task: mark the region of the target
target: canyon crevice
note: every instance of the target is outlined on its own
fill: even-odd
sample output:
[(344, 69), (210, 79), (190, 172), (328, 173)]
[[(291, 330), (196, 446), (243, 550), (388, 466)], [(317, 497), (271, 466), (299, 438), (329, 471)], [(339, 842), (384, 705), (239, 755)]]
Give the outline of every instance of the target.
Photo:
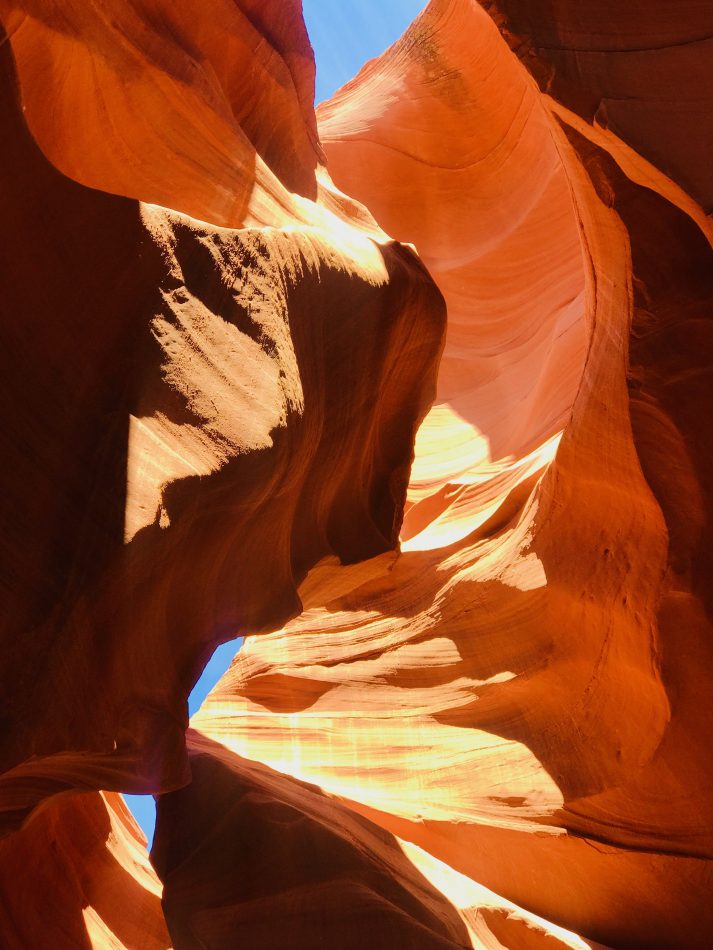
[[(708, 414), (713, 406), (712, 23), (709, 4), (558, 0), (432, 0), (397, 42), (314, 110), (315, 63), (299, 0), (91, 0), (0, 0), (3, 260), (3, 653), (0, 797), (0, 946), (13, 948), (394, 948), (707, 948), (713, 929), (713, 705), (713, 440)], [(244, 636), (232, 664), (188, 724), (187, 697), (215, 647)], [(158, 822), (152, 852), (118, 792), (155, 794)]]

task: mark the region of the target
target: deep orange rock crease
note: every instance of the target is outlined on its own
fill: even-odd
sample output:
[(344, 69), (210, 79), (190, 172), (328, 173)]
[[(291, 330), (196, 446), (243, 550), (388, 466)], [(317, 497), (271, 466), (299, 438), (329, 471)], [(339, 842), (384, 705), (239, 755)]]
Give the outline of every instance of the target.
[[(401, 39), (314, 112), (314, 55), (297, 0), (213, 0), (209, 2), (0, 0), (1, 65), (3, 455), (0, 944), (8, 948), (355, 948), (708, 947), (713, 928), (712, 649), (713, 265), (711, 247), (713, 38), (705, 5), (546, 0), (431, 0)], [(186, 698), (216, 645), (241, 635), (246, 642), (188, 727)], [(156, 794), (158, 819), (152, 859), (119, 791)]]

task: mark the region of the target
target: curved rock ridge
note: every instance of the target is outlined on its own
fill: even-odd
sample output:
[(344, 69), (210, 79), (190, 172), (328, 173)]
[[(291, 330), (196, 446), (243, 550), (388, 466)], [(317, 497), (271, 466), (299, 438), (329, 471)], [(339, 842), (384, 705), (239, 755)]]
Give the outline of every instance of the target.
[(587, 340), (584, 325), (585, 272), (571, 189), (541, 98), (501, 39), (493, 23), (476, 3), (432, 3), (402, 39), (318, 110), (320, 132), (333, 177), (343, 189), (363, 200), (389, 234), (414, 243), (448, 302), (448, 339), (440, 370), (436, 404), (420, 433), (404, 532), (407, 549), (443, 546), (461, 539), (493, 516), (504, 499), (551, 461), (570, 412), (582, 370)]
[(593, 4), (577, 0), (486, 0), (483, 5), (497, 22), (514, 51), (523, 59), (542, 88), (597, 128), (611, 131), (682, 186), (709, 214), (713, 209), (713, 188), (708, 157), (713, 149), (713, 95), (710, 78), (713, 55), (713, 23), (709, 4), (703, 0), (684, 0), (673, 5), (663, 0), (634, 0), (623, 7), (614, 0), (606, 0)]
[(162, 887), (146, 854), (146, 839), (117, 793), (87, 793), (55, 797), (26, 828), (0, 841), (0, 930), (3, 947), (9, 950), (50, 947), (57, 950), (90, 950), (94, 948), (140, 948), (144, 950), (168, 950), (172, 945), (161, 908)]
[(298, 0), (213, 0), (172, 4), (162, 0), (90, 0), (0, 0), (0, 18), (17, 67), (24, 118), (45, 156), (65, 175), (84, 185), (175, 210), (211, 224), (225, 227), (314, 225), (343, 230), (344, 221), (375, 236), (374, 222), (366, 210), (334, 188), (323, 166), (324, 158), (317, 136), (314, 108), (314, 59)]
[[(710, 445), (701, 408), (710, 401), (711, 226), (694, 198), (613, 132), (590, 124), (538, 89), (527, 72), (542, 75), (530, 46), (518, 61), (485, 12), (470, 1), (432, 2), (401, 40), (318, 110), (320, 135), (336, 185), (366, 203), (386, 232), (415, 244), (448, 302), (449, 326), (435, 406), (419, 434), (402, 553), (348, 569), (338, 579), (326, 564), (315, 569), (301, 589), (307, 612), (275, 634), (249, 640), (192, 724), (237, 753), (318, 785), (488, 887), (583, 936), (614, 946), (705, 947), (713, 924), (707, 895), (711, 884), (710, 710), (702, 691), (710, 679)], [(489, 423), (504, 441), (476, 449)], [(479, 357), (491, 376), (475, 372)], [(511, 428), (495, 424), (501, 411)]]
[(6, 316), (3, 370), (6, 392), (3, 453), (8, 473), (3, 500), (3, 613), (5, 656), (0, 814), (4, 831), (14, 828), (47, 795), (73, 788), (160, 792), (188, 781), (183, 739), (187, 695), (216, 644), (236, 636), (278, 626), (301, 609), (295, 587), (313, 564), (328, 553), (350, 563), (396, 546), (417, 427), (432, 398), (444, 324), (443, 300), (413, 251), (335, 217), (335, 227), (225, 229), (170, 210), (88, 189), (59, 174), (38, 149), (24, 127), (5, 43), (2, 124), (10, 146), (3, 152), (3, 224), (14, 237), (2, 261)]
[(216, 224), (239, 224), (257, 200), (254, 191), (264, 188), (273, 200), (284, 188), (312, 198), (317, 194), (316, 169), (320, 156), (313, 111), (314, 63), (298, 0), (239, 0), (210, 0), (206, 3), (125, 3), (119, 0), (84, 3), (79, 0), (2, 0), (0, 11), (16, 61), (28, 126), (47, 157), (65, 174), (92, 187), (171, 207)]
[[(157, 950), (245, 946), (504, 947), (708, 948), (713, 930), (712, 637), (713, 448), (707, 414), (713, 395), (713, 230), (710, 219), (710, 24), (705, 2), (594, 5), (568, 0), (432, 0), (401, 39), (314, 113), (314, 60), (297, 0), (0, 1), (0, 67), (1, 189), (3, 322), (3, 653), (0, 829), (1, 946)], [(243, 635), (245, 644), (187, 729), (186, 697), (216, 644)], [(153, 862), (117, 791), (153, 792), (159, 799)]]
[(373, 948), (409, 947), (415, 950), (443, 950), (466, 947), (496, 948), (505, 946), (585, 948), (589, 946), (575, 935), (553, 926), (495, 895), (414, 846), (400, 840), (319, 790), (252, 761), (246, 761), (197, 733), (189, 732), (192, 780), (184, 789), (161, 796), (152, 859), (164, 882), (163, 907), (175, 946), (235, 947), (237, 942), (246, 946), (317, 947), (334, 943), (349, 950), (363, 947), (366, 933)]

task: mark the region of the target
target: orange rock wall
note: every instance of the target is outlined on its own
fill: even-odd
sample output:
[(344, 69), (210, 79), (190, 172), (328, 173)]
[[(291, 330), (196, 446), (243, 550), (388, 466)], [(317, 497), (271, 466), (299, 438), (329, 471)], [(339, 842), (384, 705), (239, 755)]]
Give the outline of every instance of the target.
[(689, 0), (673, 4), (660, 0), (622, 4), (609, 0), (594, 4), (573, 0), (488, 0), (483, 4), (543, 90), (596, 126), (611, 131), (685, 189), (709, 214), (713, 208), (713, 189), (707, 157), (713, 146), (713, 94), (709, 80), (713, 48), (710, 9), (707, 3)]
[(3, 947), (9, 950), (50, 947), (54, 950), (89, 950), (93, 947), (123, 947), (147, 950), (168, 950), (172, 945), (161, 908), (162, 885), (148, 861), (145, 838), (118, 793), (88, 793), (79, 795), (57, 796), (27, 827), (0, 841), (0, 923)]
[[(450, 320), (435, 406), (419, 434), (401, 558), (355, 570), (331, 590), (316, 571), (308, 582), (311, 610), (281, 632), (247, 644), (194, 723), (230, 748), (323, 786), (472, 877), (545, 916), (610, 946), (704, 946), (711, 927), (705, 896), (710, 886), (711, 801), (708, 792), (710, 715), (700, 689), (710, 678), (706, 520), (706, 436), (691, 428), (709, 397), (710, 229), (701, 209), (670, 180), (609, 131), (590, 126), (537, 88), (485, 13), (472, 3), (435, 2), (396, 45), (317, 111), (322, 141), (336, 184), (367, 204), (385, 230), (415, 244), (446, 298)], [(509, 438), (498, 414), (527, 432), (532, 443)], [(522, 62), (539, 76), (528, 46)], [(524, 363), (539, 373), (528, 389)]]
[[(396, 546), (416, 430), (432, 398), (444, 324), (443, 300), (415, 254), (384, 236), (362, 210), (363, 228), (315, 204), (312, 223), (291, 229), (221, 228), (167, 209), (90, 189), (60, 174), (37, 147), (23, 123), (9, 55), (18, 36), (29, 44), (34, 26), (26, 19), (4, 47), (4, 124), (11, 147), (4, 152), (4, 223), (14, 238), (3, 261), (8, 329), (3, 353), (6, 394), (3, 585), (6, 662), (0, 813), (5, 831), (18, 826), (45, 796), (73, 788), (159, 792), (189, 780), (183, 740), (187, 694), (217, 643), (247, 632), (273, 628), (301, 610), (295, 587), (313, 564), (330, 552), (348, 563)], [(40, 54), (46, 49), (39, 33), (34, 39)]]
[[(5, 315), (4, 676), (0, 864), (2, 946), (191, 947), (273, 946), (534, 947), (708, 947), (712, 919), (711, 680), (711, 391), (713, 292), (710, 211), (710, 29), (704, 3), (583, 4), (568, 0), (433, 0), (398, 42), (313, 113), (314, 63), (298, 2), (1, 3), (3, 168), (2, 223), (12, 238), (0, 269)], [(245, 645), (186, 730), (186, 696), (216, 643), (245, 633)], [(153, 870), (120, 799), (109, 790), (160, 792)], [(48, 917), (41, 898), (49, 891), (59, 911)]]

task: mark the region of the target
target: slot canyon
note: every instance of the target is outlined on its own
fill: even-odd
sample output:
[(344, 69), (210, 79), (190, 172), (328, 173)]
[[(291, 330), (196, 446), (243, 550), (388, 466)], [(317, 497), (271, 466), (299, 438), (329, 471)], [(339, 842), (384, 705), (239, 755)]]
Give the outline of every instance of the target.
[[(0, 0), (2, 385), (2, 675), (0, 689), (0, 947), (4, 950), (498, 950), (682, 950), (713, 947), (713, 145), (713, 3), (709, 0), (429, 0), (400, 38), (315, 108), (315, 58), (300, 0)], [(188, 697), (216, 649), (231, 642), (232, 662), (189, 720)], [(150, 848), (123, 795), (155, 796), (157, 828)]]

